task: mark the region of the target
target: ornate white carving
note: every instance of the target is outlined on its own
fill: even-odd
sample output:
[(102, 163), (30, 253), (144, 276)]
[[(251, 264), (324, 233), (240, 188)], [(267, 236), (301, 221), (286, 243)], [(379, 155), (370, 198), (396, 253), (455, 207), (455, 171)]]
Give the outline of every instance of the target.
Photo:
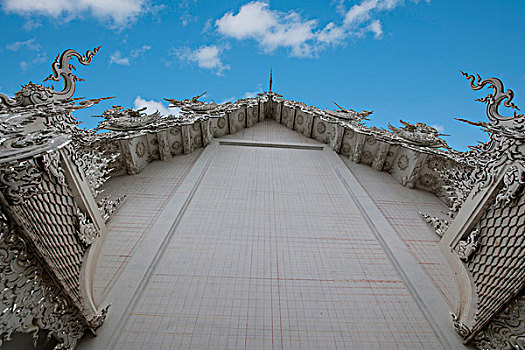
[(117, 210), (126, 196), (126, 195), (118, 197), (116, 200), (110, 200), (110, 197), (107, 197), (100, 200), (97, 204), (102, 216), (106, 223), (109, 219), (110, 219), (111, 215)]
[(472, 190), (475, 184), (472, 180), (470, 175), (473, 170), (464, 164), (453, 162), (449, 168), (435, 169), (445, 183), (442, 187), (448, 200), (449, 207), (449, 211), (448, 215), (453, 219)]
[(419, 122), (415, 124), (408, 123), (401, 120), (399, 121), (405, 126), (402, 128), (396, 128), (390, 124), (388, 125), (389, 129), (393, 132), (395, 136), (399, 137), (410, 143), (415, 145), (427, 147), (438, 148), (443, 147), (448, 149), (449, 148), (445, 141), (438, 136), (449, 136), (442, 134), (438, 133), (437, 129), (429, 126), (424, 123)]
[(78, 52), (72, 49), (68, 49), (56, 58), (52, 65), (52, 72), (44, 81), (50, 80), (57, 81), (64, 79), (64, 86), (63, 90), (59, 91), (30, 82), (17, 92), (13, 100), (4, 95), (0, 94), (0, 103), (8, 107), (15, 107), (36, 106), (42, 104), (47, 104), (52, 102), (70, 100), (74, 93), (76, 82), (82, 80), (73, 74), (72, 69), (76, 68), (69, 62), (72, 57), (77, 58), (79, 63), (86, 66), (90, 64), (92, 58), (98, 51), (100, 47), (91, 51), (87, 51), (85, 56), (80, 55)]
[(474, 337), (473, 341), (479, 349), (495, 350), (504, 349), (525, 349), (525, 295), (522, 293), (505, 307), (500, 313), (496, 315), (488, 325)]
[(42, 158), (45, 170), (51, 175), (55, 177), (60, 183), (65, 183), (65, 176), (63, 170), (60, 166), (60, 156), (58, 152), (55, 151), (44, 154)]
[[(487, 116), (490, 122), (472, 122), (461, 119), (460, 120), (480, 127), (489, 134), (489, 141), (470, 148), (469, 152), (463, 154), (456, 152), (451, 153), (458, 166), (449, 170), (445, 180), (453, 203), (451, 210), (459, 213), (455, 216), (454, 231), (448, 230), (442, 246), (446, 252), (452, 253), (450, 261), (460, 279), (461, 299), (471, 301), (460, 306), (461, 321), (454, 316), (454, 325), (468, 341), (475, 337), (483, 328), (492, 327), (492, 320), (503, 306), (514, 298), (517, 292), (525, 286), (521, 270), (515, 267), (524, 265), (523, 254), (519, 254), (523, 247), (523, 238), (521, 224), (525, 199), (521, 194), (524, 182), (525, 147), (523, 141), (525, 134), (525, 115), (514, 112), (514, 116), (504, 117), (499, 114), (498, 109), (502, 102), (505, 107), (518, 109), (511, 101), (514, 95), (511, 89), (505, 91), (501, 81), (496, 78), (483, 79), (463, 73), (473, 90), (479, 90), (489, 86), (493, 91), (485, 97), (477, 100), (487, 104)], [(478, 228), (468, 233), (467, 240), (460, 240), (473, 225)], [(510, 344), (510, 334), (502, 335)], [(505, 171), (501, 182), (501, 171)], [(463, 260), (457, 262), (453, 258)]]
[(458, 334), (459, 334), (463, 337), (466, 338), (471, 335), (471, 330), (463, 323), (459, 321), (459, 317), (455, 314), (454, 313), (450, 313), (452, 320), (454, 328)]
[(370, 120), (366, 118), (374, 112), (372, 111), (365, 111), (357, 112), (352, 109), (346, 109), (342, 107), (334, 101), (334, 104), (340, 109), (334, 111), (326, 109), (324, 112), (330, 116), (343, 120), (348, 121), (357, 126), (363, 126), (364, 120)]
[(455, 249), (458, 256), (462, 260), (467, 262), (471, 256), (476, 250), (478, 246), (478, 242), (477, 240), (479, 233), (478, 229), (474, 229), (469, 235), (466, 240), (462, 240), (458, 242), (458, 244)]
[(54, 337), (60, 344), (54, 349), (74, 349), (78, 340), (82, 337), (88, 326), (81, 316), (79, 310), (74, 307), (64, 295), (62, 291), (45, 271), (33, 251), (24, 238), (17, 233), (13, 225), (13, 221), (8, 219), (2, 212), (0, 218), (0, 284), (2, 288), (0, 292), (0, 345), (4, 342), (9, 341), (14, 332), (32, 333), (35, 345), (38, 340), (38, 331), (43, 331)]
[(95, 150), (79, 149), (75, 149), (72, 147), (67, 147), (68, 153), (75, 164), (80, 175), (87, 180), (88, 184), (94, 198), (100, 194), (98, 190), (102, 184), (106, 182), (110, 178), (109, 174), (112, 170), (109, 166), (118, 156), (120, 154), (113, 154), (109, 156), (105, 156), (104, 153), (96, 149)]
[(433, 227), (436, 233), (439, 237), (442, 237), (448, 228), (449, 223), (447, 220), (429, 215), (428, 213), (424, 213), (420, 211), (419, 212), (419, 213), (428, 224), (432, 227)]
[(488, 118), (493, 125), (497, 125), (501, 124), (514, 129), (523, 131), (523, 119), (525, 115), (522, 114), (518, 115), (515, 111), (513, 116), (508, 117), (500, 116), (498, 109), (502, 101), (505, 107), (520, 110), (512, 101), (515, 93), (509, 89), (505, 91), (503, 84), (499, 78), (490, 78), (483, 80), (477, 73), (475, 77), (465, 72), (461, 71), (462, 75), (470, 82), (470, 87), (475, 91), (480, 90), (487, 86), (491, 87), (494, 93), (488, 94), (485, 98), (481, 98), (476, 100), (487, 104), (487, 108), (486, 113)]
[(413, 188), (417, 185), (416, 184), (420, 177), (422, 168), (424, 164), (425, 156), (424, 154), (419, 154), (417, 157), (415, 166), (414, 167), (403, 179), (402, 184), (407, 187), (409, 188)]
[(99, 237), (99, 232), (90, 218), (86, 215), (79, 209), (77, 207), (78, 225), (79, 225), (78, 234), (79, 239), (86, 245), (91, 245), (96, 238)]
[(484, 98), (477, 99), (477, 101), (487, 103), (487, 116), (490, 122), (473, 122), (462, 119), (457, 119), (472, 125), (479, 126), (489, 133), (490, 137), (488, 142), (472, 147), (470, 151), (458, 160), (472, 167), (471, 182), (476, 183), (473, 193), (477, 194), (481, 189), (486, 188), (493, 184), (498, 171), (506, 164), (518, 163), (525, 164), (525, 153), (522, 140), (524, 136), (525, 128), (525, 114), (516, 114), (516, 111), (512, 117), (504, 117), (499, 114), (498, 109), (501, 103), (510, 108), (518, 109), (516, 105), (511, 102), (514, 95), (513, 91), (509, 89), (504, 91), (503, 83), (498, 78), (491, 78), (482, 80), (479, 74), (475, 83), (475, 77), (462, 72), (463, 75), (470, 81), (470, 85), (473, 90), (479, 90), (487, 86), (493, 89), (493, 93), (488, 95)]
[(38, 191), (38, 187), (42, 180), (41, 172), (33, 160), (24, 160), (15, 165), (7, 165), (0, 173), (0, 188), (5, 195), (7, 200), (12, 204), (19, 204), (29, 197), (36, 193)]
[(190, 111), (198, 113), (204, 113), (208, 112), (217, 108), (219, 106), (215, 102), (209, 103), (204, 102), (198, 100), (207, 93), (206, 91), (201, 94), (193, 97), (191, 99), (179, 100), (166, 98), (164, 99), (170, 103), (170, 108), (176, 107), (180, 108), (184, 111)]
[(143, 113), (146, 107), (136, 110), (131, 109), (133, 108), (125, 109), (121, 106), (113, 106), (111, 109), (105, 110), (101, 116), (105, 120), (99, 123), (98, 129), (104, 129), (118, 131), (125, 131), (138, 130), (148, 128), (157, 128), (167, 123), (169, 119), (165, 116), (162, 116), (158, 111), (154, 113), (150, 114)]
[(514, 165), (508, 169), (504, 175), (503, 181), (504, 187), (499, 193), (496, 198), (496, 203), (502, 202), (506, 205), (510, 204), (521, 192), (525, 183), (525, 170)]
[[(72, 73), (74, 66), (68, 62), (74, 57), (83, 65), (88, 65), (98, 49), (82, 55), (73, 50), (67, 50), (60, 55), (53, 64), (53, 73), (45, 80), (64, 81), (64, 89), (59, 91), (31, 83), (22, 87), (12, 100), (0, 94), (0, 190), (8, 205), (2, 200), (0, 247), (0, 298), (2, 305), (0, 312), (0, 341), (8, 341), (13, 332), (32, 332), (36, 338), (40, 329), (48, 332), (58, 340), (59, 344), (55, 349), (73, 349), (77, 341), (87, 329), (93, 330), (103, 322), (107, 310), (100, 313), (95, 310), (90, 290), (92, 281), (80, 279), (83, 272), (90, 276), (92, 271), (83, 271), (83, 266), (92, 266), (88, 260), (97, 254), (86, 254), (87, 248), (100, 233), (90, 217), (79, 211), (79, 206), (93, 209), (94, 202), (84, 182), (85, 179), (93, 193), (107, 177), (108, 170), (104, 168), (115, 156), (106, 157), (94, 150), (86, 150), (87, 146), (99, 137), (93, 132), (80, 129), (71, 111), (89, 107), (107, 98), (101, 98), (81, 101), (72, 98), (76, 82), (81, 80)], [(69, 162), (58, 149), (66, 146), (69, 155), (76, 160), (79, 175), (70, 173)]]

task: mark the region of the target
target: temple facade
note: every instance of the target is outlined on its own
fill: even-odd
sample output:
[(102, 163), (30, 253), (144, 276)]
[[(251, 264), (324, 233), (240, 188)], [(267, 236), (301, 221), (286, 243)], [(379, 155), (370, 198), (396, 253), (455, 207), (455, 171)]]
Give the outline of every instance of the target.
[(341, 108), (323, 110), (287, 99), (271, 89), (255, 97), (222, 104), (201, 101), (202, 95), (184, 100), (165, 98), (180, 115), (163, 115), (115, 106), (103, 112), (97, 131), (80, 129), (73, 112), (102, 102), (108, 98), (76, 99), (72, 60), (88, 66), (99, 48), (82, 55), (70, 48), (57, 57), (47, 80), (64, 81), (62, 92), (29, 82), (12, 98), (0, 94), (0, 199), (2, 231), (0, 236), (1, 328), (0, 344), (7, 349), (220, 349), (253, 348), (394, 349), (525, 349), (524, 284), (525, 170), (524, 115), (500, 116), (499, 105), (515, 109), (512, 90), (505, 90), (501, 80), (464, 74), (473, 90), (493, 89), (481, 102), (487, 105), (485, 122), (467, 122), (488, 131), (490, 140), (461, 153), (450, 148), (435, 129), (423, 123), (388, 124), (387, 129), (365, 126), (372, 112)]

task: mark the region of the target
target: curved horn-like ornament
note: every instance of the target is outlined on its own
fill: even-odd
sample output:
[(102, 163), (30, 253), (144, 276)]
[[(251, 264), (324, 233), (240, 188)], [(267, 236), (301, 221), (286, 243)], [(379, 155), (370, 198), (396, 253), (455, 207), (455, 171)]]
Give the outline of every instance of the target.
[(482, 80), (482, 79), (477, 73), (476, 76), (460, 71), (463, 76), (470, 82), (470, 87), (475, 91), (480, 90), (488, 85), (493, 91), (493, 93), (488, 95), (484, 98), (477, 99), (477, 101), (487, 103), (487, 111), (486, 109), (487, 116), (492, 123), (496, 125), (503, 121), (507, 121), (525, 116), (525, 115), (514, 112), (514, 116), (506, 117), (500, 115), (498, 110), (501, 103), (506, 107), (518, 110), (520, 109), (511, 101), (514, 97), (514, 92), (510, 89), (505, 90), (502, 81), (495, 77)]
[(85, 66), (90, 65), (92, 57), (96, 55), (101, 46), (87, 51), (84, 57), (76, 51), (72, 49), (66, 50), (56, 58), (52, 65), (52, 72), (44, 81), (52, 80), (55, 81), (59, 81), (62, 77), (64, 80), (64, 87), (62, 91), (53, 91), (53, 100), (63, 100), (71, 98), (74, 94), (76, 81), (83, 81), (73, 74), (74, 66), (68, 62), (73, 57), (77, 58), (78, 62)]
[(19, 91), (15, 93), (14, 99), (0, 93), (0, 104), (9, 107), (19, 107), (32, 106), (50, 103), (56, 101), (61, 101), (70, 100), (74, 94), (76, 81), (83, 81), (72, 73), (75, 68), (69, 61), (72, 57), (78, 58), (79, 63), (86, 66), (90, 64), (92, 58), (98, 51), (100, 47), (87, 51), (85, 56), (83, 56), (73, 49), (66, 50), (56, 58), (52, 65), (52, 72), (44, 81), (52, 80), (57, 81), (64, 80), (64, 88), (60, 91), (55, 91), (54, 89), (30, 82), (22, 87)]

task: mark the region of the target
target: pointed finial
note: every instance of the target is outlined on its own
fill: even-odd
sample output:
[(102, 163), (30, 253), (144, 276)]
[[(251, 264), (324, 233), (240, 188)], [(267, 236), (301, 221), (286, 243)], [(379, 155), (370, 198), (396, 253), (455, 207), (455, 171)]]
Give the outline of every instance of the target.
[(271, 67), (270, 73), (269, 88), (269, 92), (272, 92), (272, 82), (273, 84), (272, 77), (272, 69)]

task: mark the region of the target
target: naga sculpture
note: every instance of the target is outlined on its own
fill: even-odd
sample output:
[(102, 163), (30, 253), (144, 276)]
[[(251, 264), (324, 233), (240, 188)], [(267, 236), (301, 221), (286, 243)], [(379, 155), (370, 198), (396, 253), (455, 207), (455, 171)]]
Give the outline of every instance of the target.
[(142, 113), (148, 108), (146, 107), (136, 110), (131, 109), (133, 108), (124, 109), (124, 107), (115, 105), (109, 109), (104, 111), (102, 115), (96, 117), (104, 118), (104, 121), (100, 122), (97, 129), (104, 129), (117, 131), (142, 129), (150, 126), (154, 126), (166, 118), (162, 116), (157, 112), (150, 114)]
[(494, 77), (482, 80), (482, 79), (477, 73), (476, 76), (460, 71), (463, 76), (470, 82), (470, 87), (475, 91), (480, 90), (488, 86), (494, 91), (483, 98), (476, 99), (476, 101), (487, 103), (486, 113), (488, 118), (493, 125), (497, 125), (501, 124), (508, 127), (518, 130), (523, 131), (523, 119), (525, 115), (521, 114), (517, 114), (514, 110), (514, 115), (509, 117), (504, 117), (499, 114), (499, 107), (503, 101), (504, 106), (512, 109), (519, 110), (519, 108), (511, 101), (514, 97), (514, 92), (510, 89), (505, 90), (503, 84), (500, 79)]
[(170, 103), (170, 108), (176, 108), (174, 107), (180, 108), (183, 110), (189, 110), (198, 113), (206, 113), (211, 110), (215, 109), (219, 106), (214, 102), (208, 103), (198, 100), (207, 93), (206, 91), (201, 94), (193, 97), (191, 99), (179, 100), (167, 98), (163, 99)]
[(77, 81), (83, 81), (83, 79), (79, 78), (73, 74), (74, 65), (69, 63), (70, 59), (76, 57), (79, 63), (86, 66), (90, 64), (92, 58), (100, 50), (100, 46), (92, 50), (88, 50), (84, 56), (80, 55), (77, 51), (70, 49), (66, 50), (56, 58), (52, 65), (52, 73), (43, 81), (57, 81), (64, 80), (64, 87), (61, 91), (57, 91), (52, 88), (45, 87), (39, 84), (35, 84), (31, 82), (22, 86), (22, 89), (17, 92), (13, 100), (0, 93), (0, 103), (8, 107), (17, 107), (32, 106), (51, 103), (57, 101), (66, 101), (71, 99), (74, 94)]
[(334, 101), (333, 103), (340, 109), (335, 111), (326, 109), (325, 108), (325, 112), (329, 115), (343, 120), (347, 120), (353, 122), (360, 125), (364, 120), (370, 120), (366, 118), (374, 112), (372, 111), (368, 111), (364, 110), (360, 112), (357, 112), (352, 109), (346, 109), (342, 107)]
[(389, 123), (388, 127), (395, 135), (409, 142), (420, 146), (436, 148), (449, 148), (445, 141), (438, 136), (450, 136), (448, 135), (439, 133), (437, 129), (420, 122), (413, 124), (399, 120), (405, 126), (402, 128), (398, 128), (393, 126)]

